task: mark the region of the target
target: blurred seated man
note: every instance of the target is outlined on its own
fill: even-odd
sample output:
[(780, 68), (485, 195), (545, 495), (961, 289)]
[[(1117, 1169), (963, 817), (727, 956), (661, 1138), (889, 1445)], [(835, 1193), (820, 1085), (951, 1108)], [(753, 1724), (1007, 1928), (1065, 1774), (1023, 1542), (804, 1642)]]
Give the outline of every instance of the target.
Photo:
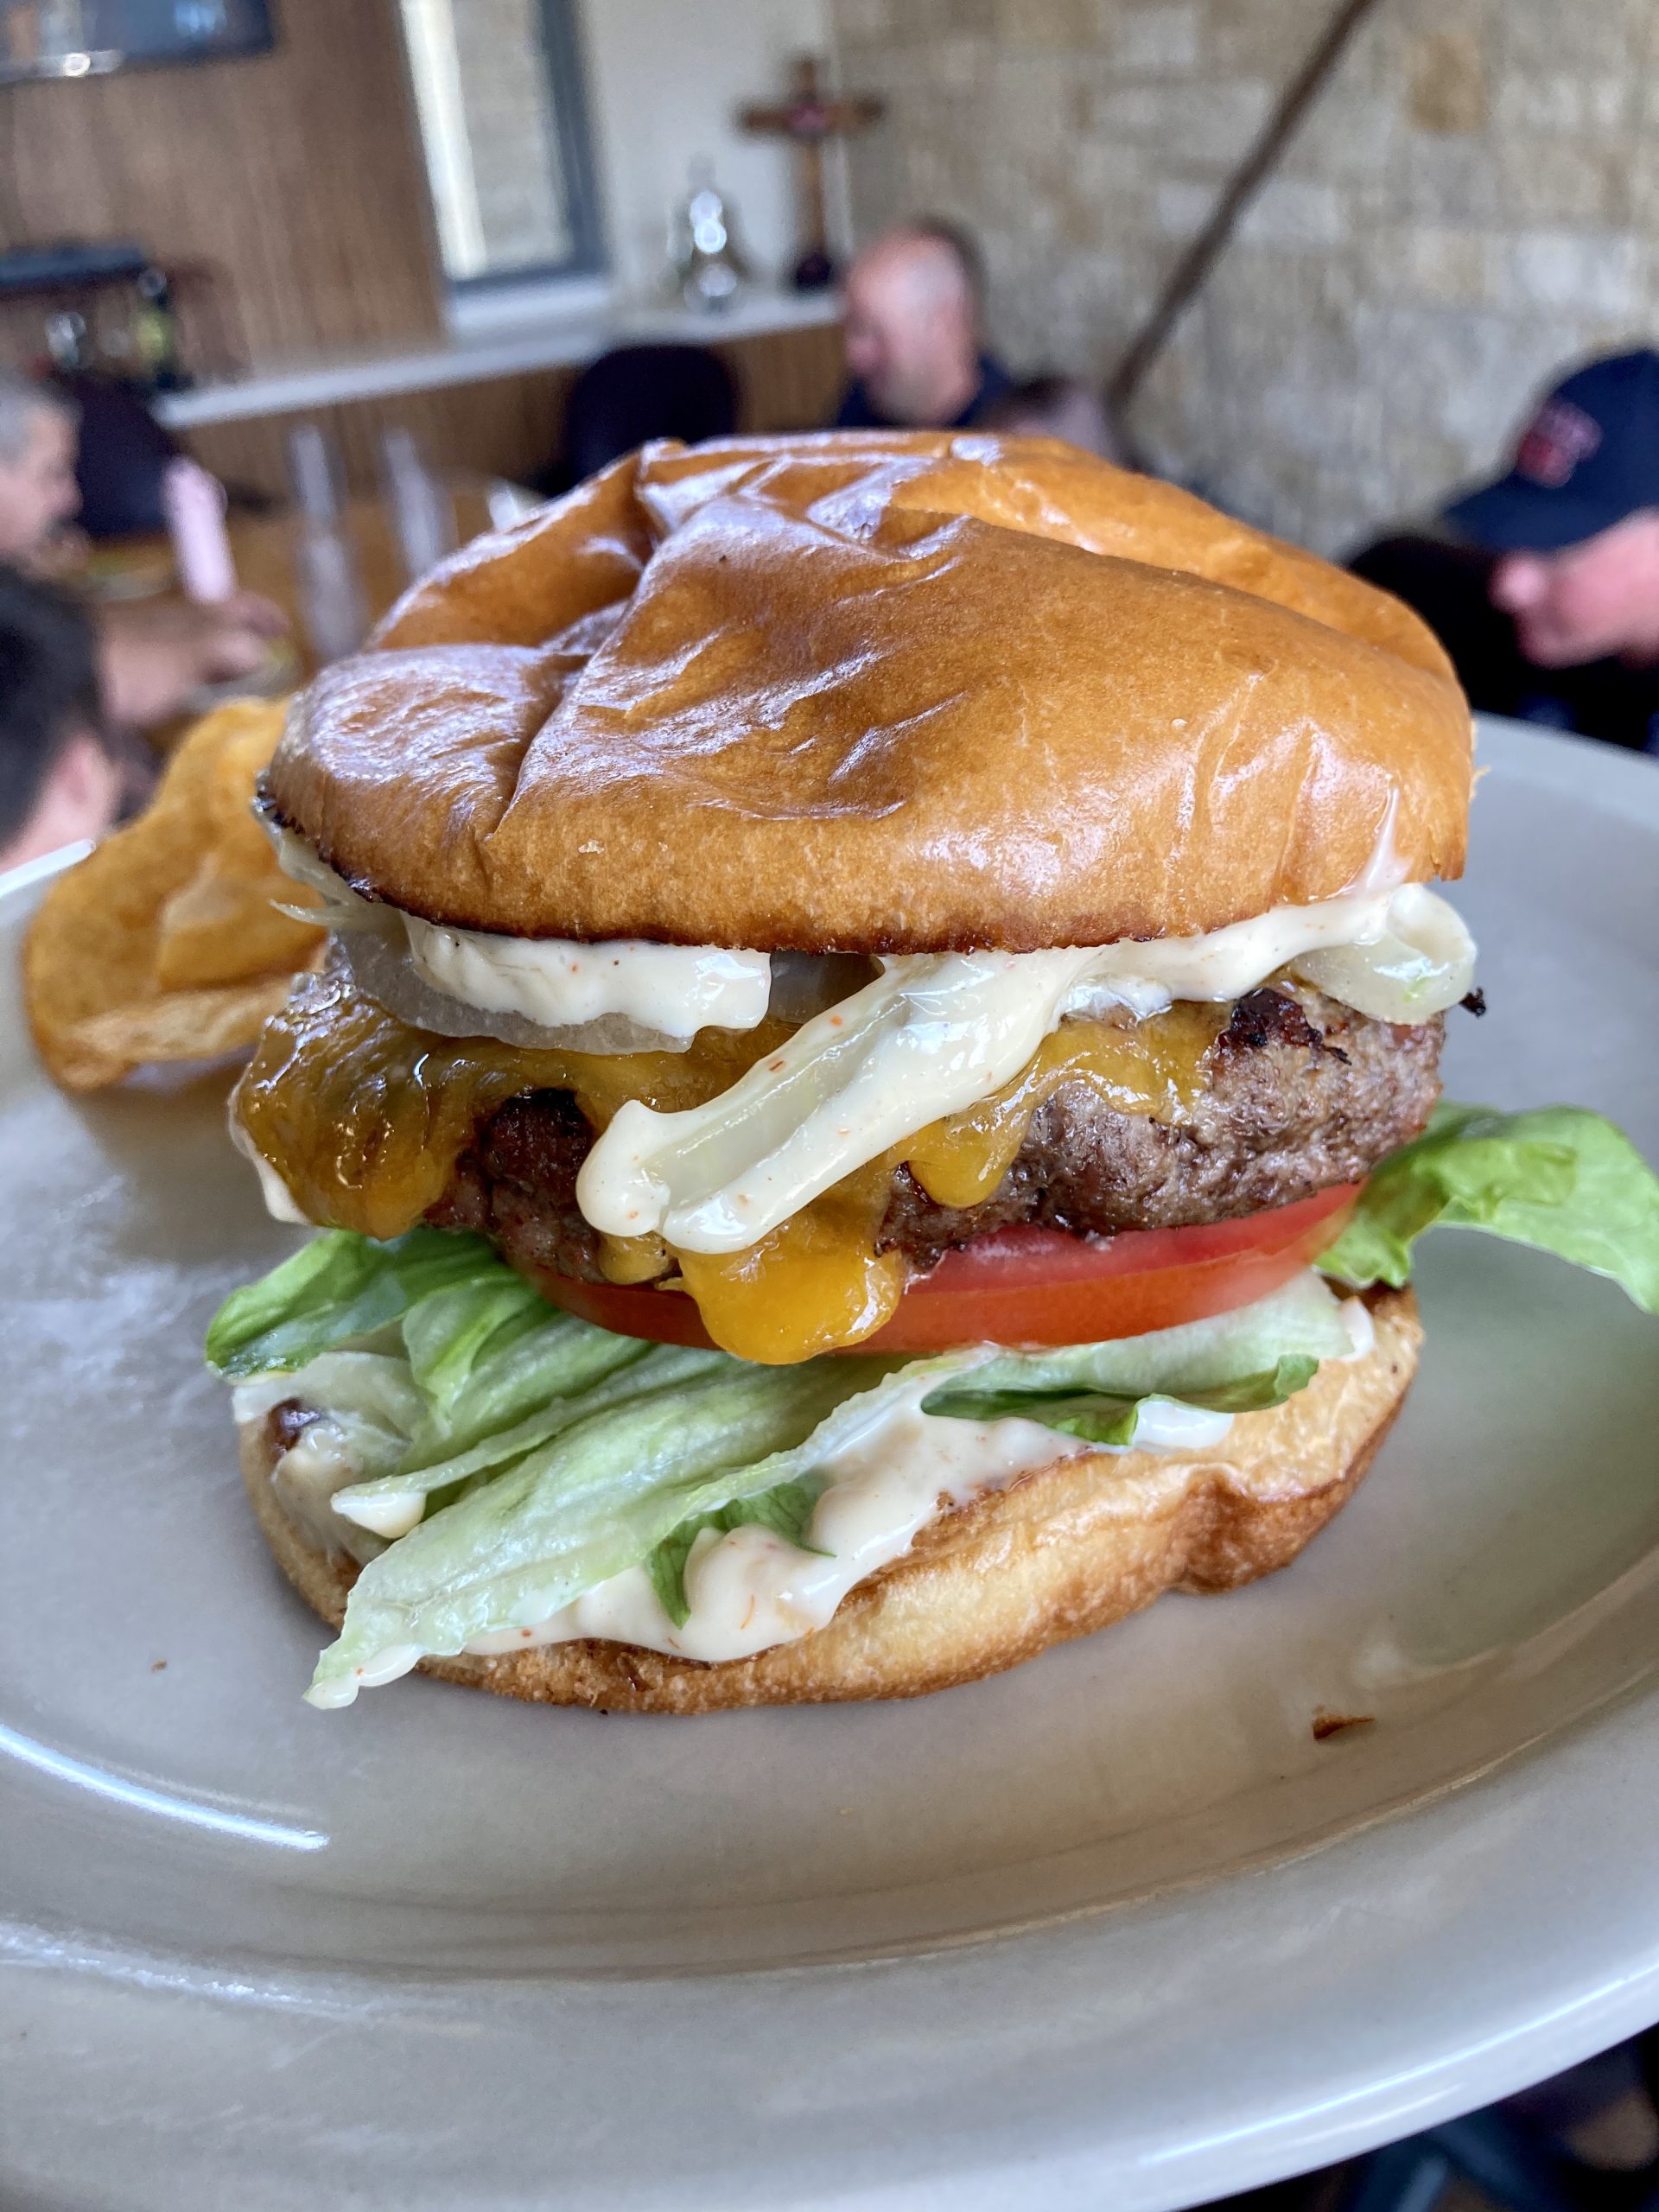
[(981, 346), (983, 275), (976, 250), (967, 236), (946, 223), (925, 220), (897, 227), (875, 240), (855, 257), (844, 281), (845, 353), (853, 377), (836, 416), (837, 428), (959, 429), (976, 424), (1012, 385), (1008, 374)]
[(1387, 537), (1353, 557), (1353, 569), (1411, 603), (1440, 634), (1475, 706), (1638, 747), (1659, 750), (1659, 353), (1646, 349), (1590, 363), (1547, 396), (1522, 435), (1508, 473), (1447, 506), (1433, 533)]
[(37, 564), (79, 511), (81, 499), (75, 473), (78, 438), (75, 412), (50, 388), (0, 369), (0, 561), (16, 566)]
[(979, 427), (1020, 435), (1052, 436), (1123, 468), (1141, 470), (1142, 464), (1131, 442), (1094, 388), (1081, 379), (1052, 374), (1040, 376), (1014, 386), (983, 411)]
[(101, 836), (117, 818), (122, 793), (123, 772), (103, 743), (97, 652), (92, 627), (77, 605), (47, 582), (0, 566), (0, 871), (21, 865), (69, 843)]
[[(149, 728), (175, 718), (202, 686), (251, 674), (263, 665), (269, 640), (289, 627), (282, 609), (255, 594), (241, 593), (219, 605), (135, 604), (99, 610), (94, 614), (108, 719), (128, 728)], [(36, 572), (52, 568), (56, 543), (79, 509), (79, 495), (74, 473), (77, 431), (74, 410), (54, 390), (0, 369), (0, 560)]]

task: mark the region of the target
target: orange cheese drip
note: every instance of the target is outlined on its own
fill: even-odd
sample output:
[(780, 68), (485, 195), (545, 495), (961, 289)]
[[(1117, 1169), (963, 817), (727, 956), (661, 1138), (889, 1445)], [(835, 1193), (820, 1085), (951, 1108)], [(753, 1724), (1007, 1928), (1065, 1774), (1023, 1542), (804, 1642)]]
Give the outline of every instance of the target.
[(766, 1021), (747, 1033), (704, 1030), (686, 1052), (607, 1056), (522, 1048), (485, 1038), (449, 1039), (406, 1025), (357, 989), (342, 964), (299, 982), (283, 1010), (266, 1024), (251, 1064), (237, 1086), (232, 1109), (262, 1157), (274, 1167), (308, 1218), (384, 1239), (399, 1235), (441, 1198), (477, 1127), (510, 1097), (537, 1088), (570, 1090), (587, 1120), (602, 1130), (626, 1101), (637, 1097), (665, 1112), (701, 1104), (729, 1087), (758, 1056), (774, 1050), (791, 1033), (787, 1026)]
[[(413, 1225), (441, 1198), (477, 1127), (510, 1097), (534, 1089), (569, 1090), (589, 1122), (602, 1130), (626, 1099), (639, 1098), (661, 1111), (682, 1110), (719, 1095), (790, 1033), (774, 1021), (747, 1033), (702, 1031), (685, 1052), (607, 1056), (524, 1049), (486, 1039), (448, 1039), (409, 1027), (356, 990), (342, 966), (301, 982), (283, 1012), (268, 1023), (233, 1105), (250, 1138), (310, 1219), (385, 1240)], [(992, 1194), (1020, 1150), (1033, 1114), (1065, 1084), (1083, 1083), (1115, 1110), (1181, 1120), (1201, 1084), (1203, 1058), (1228, 1015), (1224, 1007), (1183, 1003), (1138, 1024), (1065, 1021), (1014, 1080), (969, 1111), (941, 1119), (849, 1176), (745, 1251), (722, 1255), (677, 1251), (655, 1237), (601, 1240), (601, 1270), (614, 1282), (649, 1281), (673, 1265), (715, 1342), (745, 1358), (782, 1364), (865, 1339), (890, 1318), (906, 1285), (903, 1255), (875, 1250), (893, 1173), (906, 1162), (925, 1192), (942, 1205), (972, 1206)]]
[(876, 1244), (899, 1156), (894, 1153), (857, 1169), (748, 1249), (726, 1255), (673, 1251), (681, 1275), (713, 1341), (741, 1357), (766, 1363), (790, 1363), (865, 1339), (889, 1319), (902, 1297), (909, 1270), (899, 1250), (878, 1254)]
[(1047, 1036), (1030, 1062), (1008, 1084), (971, 1109), (933, 1122), (905, 1147), (901, 1154), (921, 1187), (939, 1205), (959, 1208), (977, 1205), (991, 1196), (1015, 1160), (1034, 1114), (1065, 1084), (1082, 1084), (1113, 1110), (1173, 1121), (1184, 1119), (1202, 1085), (1202, 1062), (1230, 1011), (1217, 1004), (1182, 1001), (1138, 1023), (1120, 1025), (1099, 1020), (1067, 1020)]

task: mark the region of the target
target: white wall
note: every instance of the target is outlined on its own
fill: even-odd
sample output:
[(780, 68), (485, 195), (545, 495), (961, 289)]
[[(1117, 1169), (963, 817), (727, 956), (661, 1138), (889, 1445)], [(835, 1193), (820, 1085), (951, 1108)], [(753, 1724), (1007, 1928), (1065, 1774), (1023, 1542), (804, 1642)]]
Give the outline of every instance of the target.
[(787, 271), (798, 251), (794, 158), (782, 142), (743, 134), (734, 118), (742, 105), (783, 97), (792, 57), (809, 51), (827, 59), (830, 49), (825, 0), (582, 0), (582, 19), (597, 161), (609, 244), (619, 285), (629, 296), (650, 296), (664, 279), (668, 212), (686, 194), (689, 164), (701, 154), (713, 160), (717, 184), (734, 204), (742, 242), (758, 276), (770, 281)]

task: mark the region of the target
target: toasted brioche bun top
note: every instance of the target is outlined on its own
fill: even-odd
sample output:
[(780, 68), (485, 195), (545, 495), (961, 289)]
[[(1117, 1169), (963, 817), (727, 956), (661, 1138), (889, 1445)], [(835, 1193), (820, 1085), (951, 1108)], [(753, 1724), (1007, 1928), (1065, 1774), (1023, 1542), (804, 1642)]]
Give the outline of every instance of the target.
[(1382, 854), (1409, 880), (1461, 873), (1471, 774), (1471, 721), (1441, 648), (1403, 605), (1308, 554), (1247, 528), (1168, 484), (1117, 469), (1054, 441), (982, 434), (838, 434), (645, 447), (512, 530), (473, 543), (406, 594), (365, 653), (323, 673), (297, 705), (269, 775), (276, 810), (357, 887), (435, 921), (503, 933), (879, 953), (990, 945), (1016, 950), (1197, 932), (1352, 889)]

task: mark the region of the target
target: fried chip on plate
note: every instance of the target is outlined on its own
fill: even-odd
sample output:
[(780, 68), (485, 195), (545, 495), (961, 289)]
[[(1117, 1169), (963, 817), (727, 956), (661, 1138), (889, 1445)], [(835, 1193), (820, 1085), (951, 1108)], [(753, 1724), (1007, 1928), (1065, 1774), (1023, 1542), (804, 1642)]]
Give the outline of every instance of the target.
[(286, 702), (238, 701), (219, 708), (191, 729), (172, 758), (149, 810), (51, 885), (29, 931), (23, 959), (29, 1017), (41, 1057), (55, 1080), (72, 1090), (99, 1089), (149, 1063), (208, 1058), (250, 1044), (286, 997), (290, 977), (317, 957), (323, 932), (276, 911), (273, 900), (307, 905), (311, 899), (282, 874), (249, 804), (282, 730)]

